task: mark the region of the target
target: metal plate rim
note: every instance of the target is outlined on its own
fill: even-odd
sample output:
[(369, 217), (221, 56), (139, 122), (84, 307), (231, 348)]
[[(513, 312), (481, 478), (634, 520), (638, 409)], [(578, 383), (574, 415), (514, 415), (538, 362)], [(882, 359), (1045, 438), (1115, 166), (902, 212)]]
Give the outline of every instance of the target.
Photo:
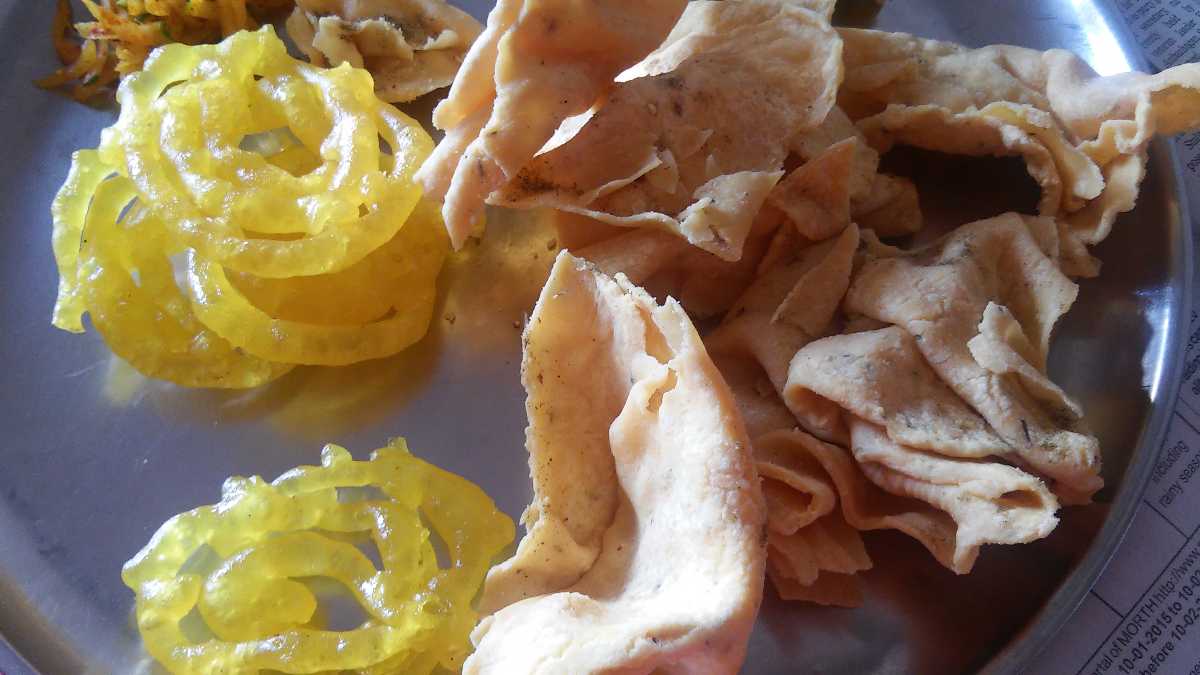
[[(1171, 236), (1180, 240), (1171, 257), (1163, 262), (1170, 265), (1170, 285), (1176, 305), (1169, 316), (1163, 341), (1163, 369), (1157, 385), (1157, 396), (1104, 524), (1089, 545), (1086, 553), (1046, 600), (1042, 610), (994, 656), (984, 668), (987, 673), (1023, 672), (1041, 652), (1045, 650), (1086, 597), (1128, 532), (1135, 511), (1145, 491), (1174, 409), (1183, 370), (1183, 347), (1187, 338), (1187, 313), (1191, 305), (1192, 285), (1196, 260), (1188, 205), (1179, 160), (1172, 143), (1158, 138), (1151, 146), (1151, 161), (1169, 170), (1172, 180), (1164, 180), (1164, 189), (1175, 197), (1176, 210)], [(1148, 68), (1140, 49), (1129, 37), (1123, 21), (1110, 0), (1091, 0), (1114, 30), (1124, 55), (1132, 66), (1143, 69)], [(37, 672), (18, 650), (0, 633), (0, 672), (9, 675), (33, 674)]]
[(1183, 354), (1188, 333), (1185, 329), (1188, 309), (1192, 306), (1195, 255), (1186, 190), (1182, 180), (1182, 169), (1175, 146), (1168, 139), (1156, 138), (1150, 146), (1150, 155), (1164, 158), (1171, 170), (1170, 186), (1175, 194), (1177, 208), (1175, 234), (1180, 240), (1173, 261), (1172, 287), (1177, 291), (1175, 310), (1170, 317), (1165, 340), (1163, 377), (1158, 382), (1159, 398), (1153, 405), (1138, 446), (1122, 478), (1119, 490), (1104, 524), (1088, 547), (1088, 551), (1054, 593), (1048, 597), (1035, 619), (991, 660), (983, 672), (991, 674), (1024, 672), (1037, 656), (1041, 654), (1074, 614), (1101, 576), (1125, 539), (1161, 451), (1177, 401), (1183, 370)]
[[(1178, 294), (1175, 310), (1170, 319), (1166, 341), (1164, 377), (1159, 381), (1160, 399), (1153, 406), (1139, 445), (1122, 478), (1121, 487), (1104, 524), (1091, 543), (1084, 557), (1045, 603), (1033, 621), (995, 656), (984, 669), (986, 673), (1020, 673), (1029, 667), (1073, 616), (1101, 576), (1125, 539), (1140, 501), (1148, 487), (1150, 477), (1161, 451), (1176, 404), (1183, 372), (1182, 356), (1187, 338), (1187, 313), (1193, 302), (1195, 254), (1190, 209), (1179, 156), (1172, 142), (1164, 138), (1155, 138), (1149, 149), (1150, 156), (1165, 156), (1171, 172), (1170, 186), (1174, 193), (1177, 210), (1176, 236), (1180, 238), (1172, 264), (1176, 268), (1171, 276)], [(1131, 66), (1144, 72), (1151, 72), (1151, 66), (1111, 0), (1094, 0), (1094, 4), (1103, 15)]]

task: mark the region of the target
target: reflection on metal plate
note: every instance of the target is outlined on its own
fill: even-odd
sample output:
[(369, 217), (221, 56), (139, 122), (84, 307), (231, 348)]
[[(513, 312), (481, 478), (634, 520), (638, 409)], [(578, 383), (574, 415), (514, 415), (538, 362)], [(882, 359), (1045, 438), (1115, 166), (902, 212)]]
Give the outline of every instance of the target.
[[(115, 113), (74, 104), (29, 84), (52, 66), (48, 35), (52, 2), (0, 5), (0, 38), (7, 66), (0, 74), (0, 120), (5, 124), (8, 161), (0, 162), (2, 289), (0, 428), (5, 430), (0, 473), (0, 633), (21, 657), (0, 648), (0, 671), (15, 675), (31, 665), (42, 673), (157, 672), (145, 659), (132, 623), (131, 595), (119, 581), (120, 566), (169, 514), (217, 499), (220, 483), (229, 474), (275, 476), (293, 465), (315, 461), (322, 442), (335, 440), (361, 454), (403, 433), (418, 453), (485, 486), (507, 512), (518, 515), (530, 495), (523, 443), (523, 394), (518, 380), (519, 330), (550, 260), (550, 232), (536, 222), (494, 222), (486, 244), (457, 257), (444, 278), (445, 298), (432, 333), (412, 350), (390, 360), (337, 370), (303, 368), (261, 391), (235, 394), (184, 390), (145, 380), (114, 360), (95, 333), (74, 337), (48, 325), (56, 280), (49, 244), (48, 203), (65, 174), (72, 149), (92, 145)], [(1088, 589), (1124, 530), (1157, 451), (1177, 376), (1178, 325), (1190, 255), (1169, 151), (1157, 142), (1138, 209), (1120, 219), (1112, 237), (1097, 249), (1105, 274), (1083, 284), (1080, 299), (1057, 333), (1051, 363), (1054, 377), (1082, 401), (1103, 444), (1107, 487), (1093, 507), (1068, 509), (1056, 534), (1036, 545), (986, 548), (973, 574), (959, 578), (935, 565), (918, 545), (888, 532), (866, 536), (877, 567), (866, 575), (869, 595), (863, 608), (851, 611), (788, 605), (768, 590), (745, 670), (749, 673), (959, 673), (984, 669), (1012, 673), (1047, 641)], [(1140, 64), (1108, 6), (1083, 0), (892, 0), (871, 20), (875, 26), (978, 45), (997, 42), (1074, 49), (1105, 73)], [(484, 2), (462, 3), (483, 17)]]

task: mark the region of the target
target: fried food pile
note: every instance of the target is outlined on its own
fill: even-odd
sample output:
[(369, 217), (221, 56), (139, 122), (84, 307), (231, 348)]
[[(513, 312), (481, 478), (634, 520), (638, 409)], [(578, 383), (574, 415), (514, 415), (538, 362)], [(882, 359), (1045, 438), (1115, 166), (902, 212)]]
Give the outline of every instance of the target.
[[(148, 652), (172, 673), (324, 673), (333, 671), (426, 673), (460, 667), (469, 650), (468, 636), (478, 617), (470, 605), (493, 558), (513, 541), (514, 525), (475, 484), (411, 456), (402, 438), (372, 453), (370, 461), (355, 461), (345, 448), (328, 444), (321, 452), (321, 466), (300, 466), (267, 483), (259, 477), (231, 477), (223, 484), (221, 502), (176, 515), (158, 529), (148, 544), (123, 567), (122, 580), (135, 592), (137, 622)], [(319, 608), (325, 596), (312, 581), (321, 576), (338, 582), (368, 617), (353, 630), (331, 630)], [(190, 614), (196, 613), (210, 634), (201, 639), (185, 627)], [(367, 546), (376, 549), (381, 567), (363, 552)], [(446, 562), (439, 563), (435, 540), (445, 549)]]
[[(433, 121), (448, 134), (417, 174), (428, 193), (444, 200), (443, 215), (454, 246), (479, 233), (483, 205), (553, 209), (561, 245), (592, 266), (570, 260), (577, 274), (611, 273), (624, 288), (633, 283), (706, 322), (705, 349), (734, 394), (756, 463), (766, 509), (767, 573), (783, 598), (851, 607), (863, 601), (860, 573), (874, 565), (860, 532), (891, 528), (918, 540), (946, 569), (968, 574), (985, 544), (1019, 544), (1046, 537), (1057, 525), (1060, 506), (1087, 503), (1102, 486), (1099, 446), (1078, 403), (1048, 376), (1046, 366), (1054, 326), (1077, 298), (1077, 280), (1099, 274), (1101, 264), (1089, 251), (1135, 203), (1152, 136), (1200, 128), (1200, 65), (1101, 78), (1073, 54), (999, 45), (975, 49), (896, 33), (831, 27), (832, 2), (768, 0), (577, 4), (515, 0), (498, 4)], [(579, 309), (583, 327), (552, 333), (561, 346), (542, 355), (539, 321), (554, 303), (594, 303), (595, 288), (566, 290), (557, 266), (527, 332), (525, 379), (530, 396), (530, 457), (535, 489), (521, 551), (543, 552), (532, 587), (513, 583), (511, 566), (530, 574), (522, 555), (494, 571), (486, 598), (527, 599), (485, 619), (477, 636), (480, 666), (498, 664), (497, 630), (519, 634), (589, 616), (561, 646), (609, 625), (573, 594), (542, 610), (563, 589), (623, 603), (624, 587), (589, 586), (596, 529), (573, 529), (581, 512), (607, 523), (611, 510), (600, 495), (592, 510), (548, 497), (575, 471), (616, 479), (639, 515), (645, 482), (690, 470), (690, 460), (666, 461), (708, 432), (659, 434), (656, 419), (627, 424), (625, 415), (666, 410), (653, 395), (622, 405), (623, 396), (563, 392), (553, 419), (601, 446), (599, 467), (563, 467), (542, 443), (541, 378), (541, 361), (577, 365), (574, 349), (590, 355), (599, 336), (650, 340), (610, 310)], [(1020, 158), (1041, 193), (1034, 211), (1004, 211), (970, 223), (927, 224), (915, 183), (881, 169), (881, 158), (899, 145), (954, 155)], [(588, 661), (645, 673), (664, 661), (636, 661), (632, 646), (605, 643)], [(644, 443), (629, 461), (664, 461), (655, 479), (621, 473), (627, 437)], [(652, 574), (662, 560), (627, 563), (628, 580)], [(683, 504), (713, 487), (697, 485), (669, 497)], [(593, 387), (598, 367), (579, 374), (575, 387)], [(626, 356), (626, 369), (645, 359)]]
[(287, 33), (314, 65), (335, 66), (345, 63), (368, 70), (374, 77), (376, 94), (386, 102), (406, 102), (430, 92), (450, 85), (470, 46), (482, 31), (482, 26), (469, 14), (440, 0), (296, 0), (296, 6), (287, 21)]
[(763, 539), (764, 509), (748, 440), (731, 394), (707, 354), (689, 318), (673, 299), (661, 305), (620, 276), (613, 279), (564, 251), (558, 257), (526, 327), (522, 379), (527, 392), (529, 462), (534, 485), (534, 499), (521, 518), (528, 531), (513, 557), (489, 571), (480, 606), (488, 615), (471, 635), (477, 650), (466, 662), (464, 673), (621, 672), (735, 672), (740, 665), (760, 601), (766, 552)]
[[(419, 178), (429, 196), (444, 200), (443, 215), (454, 246), (458, 248), (482, 226), (482, 202), (546, 147), (560, 125), (577, 126), (598, 99), (613, 87), (613, 78), (654, 49), (666, 37), (686, 4), (686, 0), (656, 0), (652, 2), (530, 2), (511, 0), (499, 3), (489, 15), (486, 30), (473, 45), (447, 96), (433, 112), (433, 124), (447, 133), (433, 158), (423, 166)], [(584, 166), (600, 166), (599, 162), (588, 160)]]
[(325, 70), (293, 59), (269, 26), (254, 32), (239, 32), (217, 45), (167, 45), (158, 50), (141, 71), (124, 80), (118, 93), (120, 119), (102, 133), (99, 149), (75, 152), (69, 176), (53, 202), (53, 246), (61, 280), (52, 323), (61, 329), (82, 333), (84, 312), (115, 353), (144, 374), (189, 386), (236, 388), (256, 386), (280, 376), (296, 364), (341, 365), (391, 355), (421, 339), (430, 323), (436, 294), (436, 279), (447, 252), (446, 236), (435, 207), (423, 201), (412, 175), (434, 144), (418, 123), (374, 97), (370, 74), (347, 65)]

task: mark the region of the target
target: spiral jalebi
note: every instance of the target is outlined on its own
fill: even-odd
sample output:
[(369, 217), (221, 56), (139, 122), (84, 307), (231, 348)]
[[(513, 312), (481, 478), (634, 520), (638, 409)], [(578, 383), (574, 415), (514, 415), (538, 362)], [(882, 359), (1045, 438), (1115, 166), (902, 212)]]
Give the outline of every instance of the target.
[[(416, 122), (376, 98), (369, 73), (346, 65), (325, 70), (291, 58), (270, 26), (254, 32), (240, 32), (215, 45), (166, 45), (154, 53), (143, 70), (123, 80), (117, 95), (121, 110), (118, 121), (102, 133), (99, 149), (76, 152), (67, 180), (52, 205), (54, 249), (61, 277), (53, 324), (80, 333), (85, 312), (117, 353), (145, 374), (192, 386), (253, 387), (287, 371), (294, 364), (340, 365), (394, 354), (422, 338), (432, 317), (437, 276), (449, 247), (436, 209), (425, 205), (411, 175), (432, 149), (432, 140)], [(187, 259), (187, 288), (177, 286), (171, 262)]]
[[(475, 484), (413, 457), (398, 439), (365, 461), (354, 461), (345, 449), (331, 444), (322, 451), (321, 466), (296, 467), (269, 484), (258, 477), (227, 479), (219, 504), (197, 508), (169, 519), (123, 570), (122, 579), (135, 593), (137, 622), (148, 652), (173, 673), (256, 673), (264, 670), (293, 673), (353, 671), (364, 673), (430, 673), (436, 666), (457, 671), (471, 647), (467, 638), (478, 617), (471, 604), (493, 560), (515, 536), (514, 523)], [(350, 630), (331, 630), (322, 625), (318, 599), (303, 581), (316, 577), (333, 578), (354, 598), (366, 615), (364, 623)], [(186, 617), (196, 612), (210, 635), (199, 638), (185, 630)], [(354, 544), (370, 541), (379, 553), (380, 568)], [(439, 564), (434, 538), (444, 544), (447, 562)], [(346, 491), (356, 491), (366, 499), (346, 500)]]

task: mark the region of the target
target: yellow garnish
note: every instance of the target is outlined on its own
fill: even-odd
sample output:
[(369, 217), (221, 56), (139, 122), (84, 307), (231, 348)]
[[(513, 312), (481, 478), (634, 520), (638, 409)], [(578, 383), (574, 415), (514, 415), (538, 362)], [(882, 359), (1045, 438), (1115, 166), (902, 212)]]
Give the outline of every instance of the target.
[(291, 8), (294, 0), (81, 0), (92, 20), (74, 24), (70, 0), (58, 0), (51, 31), (53, 45), (63, 68), (36, 83), (43, 88), (56, 88), (71, 85), (70, 93), (76, 100), (85, 101), (108, 88), (117, 78), (138, 71), (154, 48), (172, 42), (191, 44), (212, 43), (241, 29), (255, 29), (260, 25), (254, 14), (265, 19)]

